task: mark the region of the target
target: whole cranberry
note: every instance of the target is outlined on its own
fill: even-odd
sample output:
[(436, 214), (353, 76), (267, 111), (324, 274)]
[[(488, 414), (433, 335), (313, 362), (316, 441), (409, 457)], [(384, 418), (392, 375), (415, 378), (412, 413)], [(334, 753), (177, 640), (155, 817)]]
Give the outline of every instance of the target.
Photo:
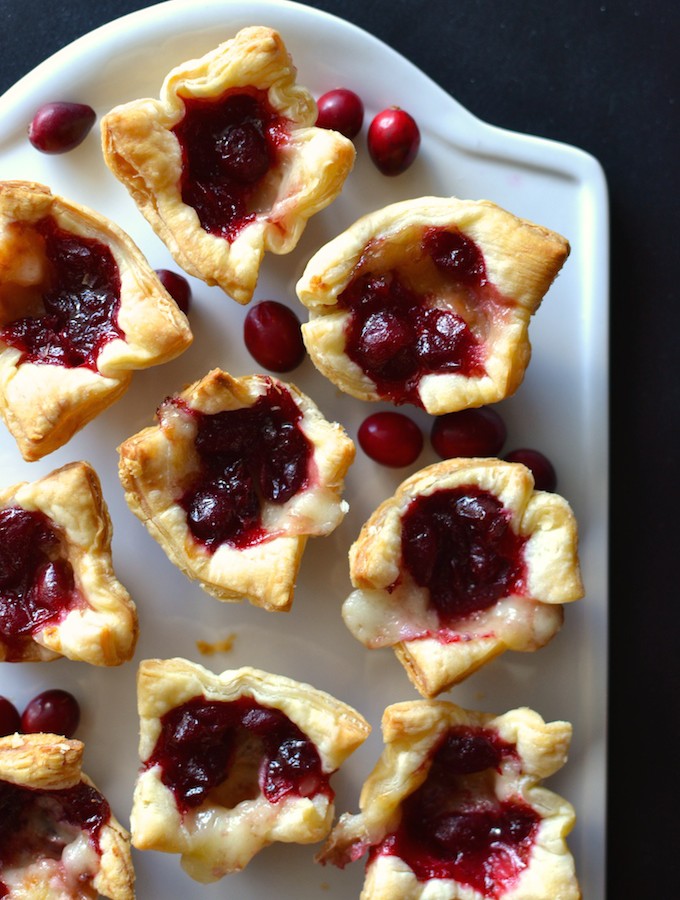
[(419, 456), (423, 447), (423, 435), (416, 423), (405, 415), (397, 412), (386, 411), (372, 414), (364, 420), (359, 428), (357, 435), (360, 446), (370, 458), (386, 466), (395, 467), (402, 467), (412, 464)]
[(362, 100), (355, 92), (345, 88), (336, 88), (322, 95), (317, 101), (318, 115), (316, 123), (317, 127), (338, 131), (349, 139), (353, 139), (361, 129), (364, 117), (364, 108)]
[(70, 692), (60, 689), (49, 689), (37, 695), (28, 703), (21, 716), (21, 728), (24, 733), (46, 732), (71, 737), (77, 729), (80, 719), (80, 709), (78, 701)]
[(20, 730), (20, 716), (17, 709), (11, 701), (4, 696), (0, 696), (0, 736), (12, 734)]
[(431, 429), (431, 442), (434, 450), (443, 459), (458, 457), (496, 457), (501, 450), (507, 435), (506, 425), (498, 412), (488, 407), (480, 407), (457, 411), (439, 416), (435, 419)]
[(536, 490), (555, 492), (557, 485), (557, 477), (556, 472), (550, 460), (540, 451), (528, 448), (518, 448), (505, 455), (504, 459), (509, 462), (521, 463), (531, 470), (534, 480)]
[(305, 355), (305, 351), (299, 319), (293, 310), (278, 301), (264, 300), (255, 304), (248, 312), (244, 321), (244, 339), (246, 347), (256, 361), (269, 370), (277, 373), (288, 372), (300, 365)]
[(74, 149), (85, 139), (95, 122), (96, 114), (93, 108), (86, 104), (58, 101), (44, 104), (37, 111), (29, 125), (28, 132), (29, 141), (38, 150), (47, 154), (60, 154)]
[(420, 132), (416, 122), (410, 114), (398, 107), (394, 106), (386, 109), (376, 115), (370, 124), (367, 137), (368, 150), (372, 160), (381, 173), (390, 176), (396, 176), (406, 171), (415, 159), (419, 149), (421, 140)]
[(157, 269), (155, 271), (162, 285), (175, 301), (177, 305), (183, 313), (188, 314), (191, 303), (192, 295), (190, 286), (188, 280), (181, 275), (171, 270), (165, 269)]

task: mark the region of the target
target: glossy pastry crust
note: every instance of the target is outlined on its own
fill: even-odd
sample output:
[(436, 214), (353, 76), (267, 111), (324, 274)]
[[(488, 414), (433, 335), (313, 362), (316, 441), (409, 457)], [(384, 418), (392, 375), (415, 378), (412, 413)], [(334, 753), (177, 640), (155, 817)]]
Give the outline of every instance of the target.
[[(311, 93), (296, 83), (296, 69), (279, 33), (268, 27), (254, 26), (245, 28), (201, 58), (186, 61), (169, 72), (162, 85), (159, 99), (142, 99), (116, 107), (103, 117), (101, 125), (104, 159), (113, 173), (125, 186), (141, 211), (182, 269), (212, 285), (216, 284), (241, 304), (250, 302), (265, 250), (282, 255), (294, 249), (310, 217), (330, 204), (337, 196), (354, 164), (355, 152), (353, 142), (336, 132), (315, 127), (317, 109)], [(185, 116), (184, 98), (218, 99), (230, 89), (256, 88), (267, 92), (268, 102), (277, 114), (287, 120), (288, 138), (279, 150), (280, 160), (266, 175), (255, 202), (256, 217), (230, 242), (203, 229), (194, 208), (183, 203), (181, 191), (182, 150), (172, 130)]]
[[(568, 240), (545, 228), (518, 217), (487, 200), (463, 200), (453, 197), (424, 197), (394, 203), (366, 215), (317, 251), (308, 263), (296, 287), (298, 298), (309, 309), (309, 321), (302, 326), (304, 341), (310, 357), (319, 371), (345, 392), (361, 400), (374, 401), (383, 399), (376, 384), (345, 352), (345, 331), (350, 311), (338, 307), (338, 297), (357, 275), (395, 271), (408, 288), (428, 298), (428, 304), (451, 310), (460, 315), (484, 349), (485, 374), (472, 376), (450, 372), (424, 374), (418, 385), (419, 402), (429, 414), (436, 415), (496, 402), (513, 394), (522, 382), (530, 358), (529, 323), (569, 254)], [(431, 260), (419, 249), (424, 233), (431, 228), (457, 230), (476, 244), (483, 256), (490, 290), (483, 301), (441, 277)]]
[(193, 410), (209, 414), (252, 406), (272, 385), (289, 392), (303, 415), (299, 425), (313, 447), (311, 483), (282, 505), (263, 504), (263, 522), (272, 535), (269, 539), (240, 549), (224, 543), (212, 554), (194, 539), (188, 527), (186, 513), (178, 502), (184, 487), (201, 465), (194, 446), (196, 427), (189, 416), (167, 403), (158, 411), (159, 424), (146, 428), (120, 445), (119, 473), (128, 505), (166, 552), (170, 560), (207, 592), (223, 601), (248, 601), (267, 610), (286, 611), (292, 605), (295, 581), (308, 537), (330, 534), (343, 519), (349, 505), (342, 498), (345, 475), (355, 456), (355, 445), (340, 425), (326, 420), (314, 402), (291, 385), (260, 374), (235, 378), (216, 368), (177, 395)]
[[(331, 830), (335, 804), (327, 795), (319, 793), (309, 797), (289, 796), (271, 804), (262, 794), (228, 807), (210, 798), (194, 811), (181, 815), (171, 792), (162, 782), (159, 767), (155, 765), (140, 772), (135, 788), (131, 820), (132, 844), (140, 850), (152, 849), (181, 854), (183, 867), (191, 877), (201, 882), (209, 882), (243, 868), (258, 851), (275, 841), (306, 844), (322, 840)], [(333, 774), (368, 736), (371, 728), (361, 715), (343, 702), (307, 684), (249, 667), (245, 667), (216, 674), (195, 663), (176, 658), (163, 660), (144, 660), (140, 665), (138, 675), (138, 708), (140, 719), (140, 758), (143, 763), (151, 757), (161, 729), (160, 718), (172, 709), (198, 696), (203, 696), (209, 701), (233, 701), (247, 696), (262, 705), (280, 710), (316, 745), (325, 774)]]
[[(408, 477), (369, 517), (349, 552), (351, 581), (355, 589), (343, 604), (343, 621), (357, 639), (370, 648), (392, 646), (416, 689), (425, 697), (434, 697), (465, 678), (505, 650), (532, 651), (544, 646), (563, 625), (563, 604), (580, 599), (584, 593), (580, 573), (577, 523), (568, 502), (558, 494), (535, 490), (532, 474), (525, 466), (492, 458), (456, 458), (433, 464)], [(417, 585), (402, 563), (402, 517), (412, 500), (444, 490), (469, 485), (486, 491), (499, 500), (510, 515), (510, 527), (515, 534), (527, 539), (523, 551), (526, 570), (524, 593), (501, 598), (490, 607), (467, 615), (446, 628), (446, 640), (437, 638), (442, 635), (439, 617), (430, 602), (429, 589)]]
[(118, 267), (121, 287), (117, 321), (125, 336), (110, 341), (100, 350), (94, 371), (84, 366), (74, 368), (21, 361), (21, 351), (0, 341), (0, 413), (26, 461), (36, 460), (65, 444), (80, 429), (121, 396), (130, 384), (131, 371), (157, 365), (175, 358), (189, 346), (193, 338), (185, 315), (180, 311), (132, 240), (118, 226), (95, 211), (53, 194), (47, 186), (29, 182), (0, 182), (0, 328), (26, 316), (42, 314), (42, 296), (49, 274), (43, 239), (35, 227), (43, 220), (51, 217), (59, 228), (83, 238), (94, 238), (109, 248)]
[[(36, 860), (21, 871), (15, 868), (9, 877), (2, 871), (4, 867), (0, 860), (0, 881), (7, 877), (11, 884), (11, 892), (6, 896), (46, 900), (55, 897), (54, 879), (63, 871), (66, 878), (60, 878), (60, 897), (64, 900), (103, 896), (115, 900), (133, 900), (135, 876), (131, 856), (129, 835), (112, 813), (99, 832), (97, 849), (88, 847), (70, 852), (67, 845), (61, 860)], [(17, 734), (0, 737), (0, 780), (31, 789), (57, 791), (71, 788), (80, 783), (97, 788), (81, 768), (84, 745), (79, 741), (52, 734), (38, 733), (34, 734)], [(76, 848), (79, 838), (74, 838), (71, 847)], [(79, 862), (83, 863), (82, 876), (78, 867)]]
[[(484, 729), (516, 747), (516, 757), (503, 760), (498, 770), (490, 769), (487, 773), (493, 793), (500, 800), (519, 798), (540, 814), (540, 821), (528, 864), (513, 887), (492, 896), (511, 900), (580, 900), (581, 894), (566, 839), (575, 822), (574, 809), (568, 801), (540, 785), (540, 781), (555, 773), (566, 763), (572, 731), (571, 724), (563, 721), (545, 722), (538, 713), (524, 706), (499, 715), (464, 709), (456, 704), (439, 700), (418, 700), (394, 704), (385, 710), (382, 721), (384, 747), (381, 757), (363, 785), (360, 798), (360, 814), (342, 814), (317, 859), (323, 863), (332, 863), (341, 867), (359, 858), (398, 827), (403, 803), (426, 779), (436, 746), (450, 728), (461, 725)], [(449, 878), (434, 878), (419, 882), (408, 864), (397, 856), (380, 854), (368, 861), (361, 900), (485, 900), (472, 886)], [(474, 797), (474, 783), (471, 779), (468, 800)], [(463, 781), (471, 776), (457, 775)]]
[(72, 567), (76, 592), (81, 602), (69, 610), (59, 622), (45, 626), (27, 641), (18, 660), (11, 649), (0, 639), (0, 659), (10, 658), (15, 661), (49, 661), (62, 656), (74, 660), (102, 666), (118, 666), (133, 657), (138, 635), (138, 621), (136, 608), (127, 590), (118, 580), (114, 571), (111, 552), (112, 524), (98, 475), (87, 462), (76, 462), (64, 466), (33, 482), (24, 482), (0, 490), (0, 508), (17, 506), (26, 510), (41, 512), (47, 517), (60, 539), (60, 554)]

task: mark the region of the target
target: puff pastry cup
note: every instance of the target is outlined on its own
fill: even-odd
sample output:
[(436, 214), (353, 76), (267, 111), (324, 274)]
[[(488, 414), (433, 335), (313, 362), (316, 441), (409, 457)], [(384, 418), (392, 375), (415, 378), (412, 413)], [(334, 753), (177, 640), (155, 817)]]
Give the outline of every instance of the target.
[(355, 456), (355, 446), (340, 424), (328, 422), (313, 401), (293, 385), (262, 374), (235, 378), (217, 368), (175, 396), (167, 399), (157, 410), (158, 425), (147, 427), (120, 445), (119, 474), (129, 506), (176, 565), (207, 592), (223, 601), (248, 601), (267, 610), (286, 611), (292, 605), (295, 581), (308, 537), (332, 533), (349, 509), (342, 497), (344, 477)]
[(569, 243), (561, 235), (518, 217), (491, 202), (427, 196), (395, 203), (365, 215), (312, 256), (296, 286), (298, 298), (309, 309), (309, 320), (302, 328), (305, 345), (316, 368), (341, 390), (361, 400), (412, 403), (435, 415), (496, 402), (513, 394), (521, 384), (530, 359), (529, 322), (569, 254)]
[(343, 867), (370, 850), (361, 900), (578, 900), (581, 896), (572, 858), (565, 840), (576, 818), (571, 804), (539, 783), (565, 765), (572, 728), (566, 721), (545, 722), (536, 711), (523, 707), (498, 715), (468, 710), (446, 701), (422, 700), (394, 704), (385, 710), (382, 722), (384, 751), (360, 792), (360, 813), (342, 815), (317, 859)]
[(23, 482), (0, 490), (0, 659), (8, 661), (51, 661), (61, 656), (100, 666), (117, 666), (130, 659), (134, 653), (138, 632), (137, 610), (128, 592), (115, 575), (111, 553), (112, 525), (97, 473), (87, 462), (76, 462), (64, 466), (33, 482)]
[(242, 869), (261, 849), (274, 842), (316, 843), (330, 832), (334, 811), (334, 794), (328, 779), (367, 737), (371, 728), (361, 715), (346, 704), (309, 685), (249, 667), (214, 674), (198, 664), (177, 658), (143, 660), (138, 671), (138, 704), (140, 720), (140, 756), (142, 765), (135, 787), (131, 820), (132, 843), (134, 847), (181, 854), (181, 865), (192, 878), (205, 884)]
[(116, 107), (103, 117), (101, 124), (104, 159), (183, 270), (212, 285), (216, 284), (243, 305), (251, 300), (265, 251), (283, 255), (294, 249), (310, 217), (330, 204), (338, 196), (355, 160), (353, 143), (339, 133), (315, 127), (317, 108), (311, 93), (296, 82), (296, 69), (280, 35), (269, 27), (246, 27), (203, 57), (182, 63), (167, 74), (158, 99), (141, 99)]
[(355, 589), (343, 603), (342, 616), (352, 634), (368, 648), (392, 646), (411, 681), (423, 697), (433, 697), (457, 683), (505, 650), (532, 651), (544, 646), (563, 625), (563, 604), (583, 597), (578, 551), (577, 521), (566, 499), (554, 493), (535, 490), (532, 473), (524, 465), (491, 458), (457, 458), (435, 463), (409, 477), (371, 514), (349, 552), (351, 581)]
[(191, 344), (192, 336), (188, 322), (132, 240), (115, 224), (93, 210), (52, 193), (47, 186), (29, 182), (0, 182), (0, 413), (26, 461), (35, 461), (63, 445), (80, 429), (121, 396), (129, 386), (132, 371), (171, 361)]
[(114, 816), (107, 801), (82, 770), (83, 743), (53, 734), (11, 734), (0, 739), (0, 892), (11, 900), (95, 900), (100, 896), (118, 900), (133, 900), (135, 894), (129, 835)]

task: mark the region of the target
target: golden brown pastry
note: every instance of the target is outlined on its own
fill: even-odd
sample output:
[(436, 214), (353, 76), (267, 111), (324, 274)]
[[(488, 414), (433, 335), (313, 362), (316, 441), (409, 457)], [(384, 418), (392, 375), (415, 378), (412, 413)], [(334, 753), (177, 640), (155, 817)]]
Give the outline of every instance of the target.
[(569, 243), (560, 235), (522, 219), (488, 201), (461, 200), (456, 198), (423, 197), (398, 202), (364, 216), (318, 251), (308, 263), (296, 289), (299, 299), (309, 310), (309, 320), (302, 328), (305, 345), (317, 369), (346, 393), (363, 400), (415, 404), (436, 415), (495, 402), (514, 394), (522, 381), (530, 359), (529, 322), (569, 254)]
[(62, 467), (33, 482), (23, 482), (0, 490), (0, 659), (8, 661), (50, 661), (60, 656), (101, 666), (116, 666), (130, 659), (134, 653), (138, 631), (136, 608), (127, 591), (117, 579), (113, 568), (111, 552), (112, 526), (97, 474), (87, 462), (77, 462)]
[(562, 626), (563, 604), (583, 597), (577, 542), (577, 523), (568, 502), (558, 494), (534, 490), (533, 474), (524, 465), (491, 458), (458, 458), (435, 463), (411, 475), (368, 519), (350, 550), (350, 576), (355, 589), (343, 604), (342, 616), (352, 634), (368, 648), (392, 646), (415, 687), (424, 697), (435, 697), (505, 650), (532, 651), (544, 646)]
[(0, 183), (0, 413), (26, 461), (36, 460), (65, 444), (80, 429), (123, 394), (130, 382), (131, 371), (163, 363), (179, 355), (193, 340), (188, 322), (130, 238), (116, 225), (96, 212), (54, 194), (45, 185), (17, 181)]
[(138, 672), (138, 696), (141, 770), (136, 783), (131, 818), (132, 843), (134, 847), (181, 854), (181, 865), (193, 879), (206, 883), (243, 868), (259, 850), (276, 841), (306, 844), (321, 840), (329, 833), (334, 813), (334, 793), (328, 779), (369, 735), (370, 727), (363, 717), (344, 703), (304, 683), (248, 667), (216, 675), (201, 666), (182, 659), (143, 660)]
[(123, 183), (147, 220), (183, 269), (210, 284), (216, 284), (240, 303), (250, 302), (265, 251), (285, 255), (296, 246), (309, 218), (335, 200), (354, 164), (355, 152), (352, 142), (336, 132), (315, 127), (317, 108), (311, 93), (296, 83), (296, 69), (279, 33), (269, 27), (246, 27), (203, 57), (179, 64), (165, 78), (158, 99), (142, 99), (116, 107), (103, 117), (101, 124), (104, 158), (111, 171)]
[(84, 744), (58, 735), (42, 734), (15, 734), (0, 738), (0, 893), (11, 900), (95, 900), (100, 896), (118, 900), (133, 900), (135, 894), (129, 835), (114, 816), (106, 800), (81, 769)]
[(343, 867), (370, 850), (361, 900), (486, 900), (578, 900), (581, 896), (573, 861), (565, 840), (576, 819), (570, 803), (539, 783), (566, 764), (572, 725), (562, 721), (547, 723), (532, 709), (520, 708), (498, 715), (466, 710), (450, 702), (421, 700), (394, 704), (385, 710), (382, 723), (384, 751), (362, 788), (359, 815), (342, 814), (317, 860)]
[(327, 535), (341, 522), (348, 508), (342, 497), (345, 473), (354, 459), (355, 446), (340, 425), (326, 420), (315, 404), (292, 385), (262, 374), (235, 378), (217, 368), (176, 396), (167, 398), (157, 411), (158, 423), (127, 439), (120, 447), (119, 472), (129, 506), (180, 569), (218, 599), (228, 601), (247, 600), (268, 610), (289, 610), (293, 598), (295, 580), (308, 536)]

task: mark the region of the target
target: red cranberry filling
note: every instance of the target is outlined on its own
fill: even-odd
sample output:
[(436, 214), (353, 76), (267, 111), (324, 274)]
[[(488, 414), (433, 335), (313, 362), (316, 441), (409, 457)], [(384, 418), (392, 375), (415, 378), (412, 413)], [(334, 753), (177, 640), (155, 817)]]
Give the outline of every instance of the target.
[(252, 406), (209, 415), (189, 410), (198, 421), (195, 445), (202, 462), (202, 473), (179, 501), (186, 511), (188, 524), (193, 536), (211, 552), (224, 543), (241, 548), (254, 544), (269, 537), (262, 525), (261, 510), (263, 501), (282, 505), (307, 485), (313, 447), (298, 425), (303, 415), (287, 390), (270, 383), (267, 391)]
[(372, 851), (372, 855), (395, 855), (407, 862), (419, 881), (431, 879), (453, 879), (469, 886), (486, 897), (497, 898), (513, 886), (527, 865), (540, 821), (540, 815), (519, 797), (502, 800), (497, 799), (487, 776), (499, 770), (503, 760), (516, 758), (516, 749), (490, 730), (467, 726), (455, 726), (449, 730), (436, 750), (425, 782), (403, 802), (400, 826)]
[(451, 626), (458, 620), (490, 607), (499, 600), (511, 594), (522, 592), (525, 575), (524, 546), (527, 540), (512, 531), (509, 513), (492, 493), (470, 484), (417, 497), (411, 501), (402, 519), (402, 556), (405, 567), (418, 585), (429, 590), (431, 603), (436, 608), (442, 625)]
[(268, 101), (267, 92), (253, 88), (232, 88), (216, 99), (184, 98), (185, 115), (173, 130), (182, 148), (182, 167), (181, 189), (183, 202), (195, 209), (203, 229), (232, 242), (244, 226), (255, 218), (258, 192), (266, 176), (276, 164), (280, 149), (288, 138), (287, 121), (274, 110)]
[(1, 879), (2, 869), (28, 864), (39, 859), (60, 859), (68, 838), (55, 827), (61, 823), (88, 832), (90, 841), (97, 851), (101, 852), (99, 840), (101, 829), (110, 817), (110, 808), (104, 797), (93, 787), (81, 782), (74, 786), (63, 790), (34, 789), (0, 780), (0, 896), (5, 896), (9, 891)]
[[(338, 307), (351, 311), (346, 330), (346, 353), (375, 384), (380, 395), (397, 403), (410, 402), (420, 406), (418, 383), (426, 374), (455, 373), (470, 377), (480, 377), (485, 374), (482, 347), (464, 319), (451, 309), (432, 305), (431, 296), (409, 289), (397, 269), (378, 274), (368, 271), (354, 278), (338, 298)], [(484, 261), (478, 246), (459, 232), (433, 228), (426, 231), (421, 242), (421, 255), (430, 258), (441, 278), (474, 296), (493, 291), (487, 284)]]
[[(231, 808), (243, 799), (251, 799), (261, 793), (272, 804), (288, 796), (308, 797), (322, 792), (330, 798), (334, 796), (314, 743), (280, 710), (261, 705), (253, 699), (245, 697), (232, 701), (209, 701), (203, 696), (198, 696), (162, 716), (160, 734), (151, 757), (146, 762), (146, 769), (160, 765), (162, 782), (172, 791), (179, 809), (184, 813), (199, 806), (215, 791), (218, 802)], [(229, 784), (232, 773), (234, 784)]]
[(0, 508), (0, 639), (9, 646), (11, 656), (15, 651), (19, 656), (22, 647), (31, 636), (48, 625), (57, 623), (78, 601), (71, 564), (59, 556), (60, 540), (49, 520), (44, 514), (19, 507)]
[(120, 299), (120, 277), (118, 267), (109, 248), (97, 239), (83, 237), (61, 229), (49, 216), (38, 223), (36, 229), (44, 239), (48, 275), (42, 299), (44, 308), (43, 315), (22, 317), (0, 329), (0, 338), (6, 343), (22, 351), (21, 362), (58, 365), (66, 368), (85, 367), (96, 371), (98, 356), (105, 344), (112, 340), (126, 337), (117, 322)]

